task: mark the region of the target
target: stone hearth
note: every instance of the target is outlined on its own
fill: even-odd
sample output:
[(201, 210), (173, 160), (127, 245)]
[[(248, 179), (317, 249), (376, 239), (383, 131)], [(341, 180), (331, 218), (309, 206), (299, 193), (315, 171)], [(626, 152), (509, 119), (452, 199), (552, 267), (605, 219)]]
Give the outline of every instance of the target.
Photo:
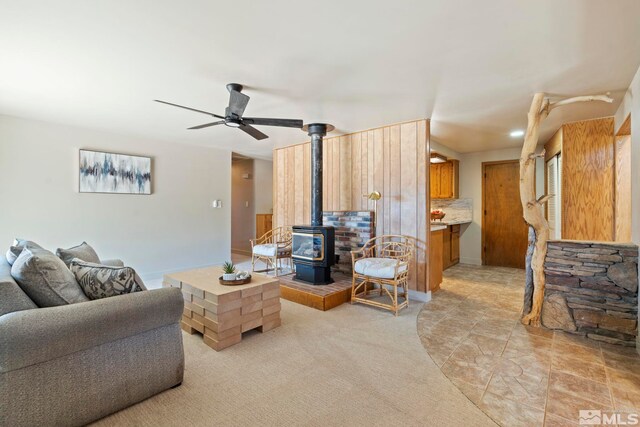
[(351, 251), (362, 247), (367, 241), (375, 236), (373, 228), (374, 212), (370, 211), (325, 211), (323, 214), (323, 225), (328, 226), (333, 226), (335, 230), (335, 254), (339, 256), (339, 262), (335, 264), (334, 269), (345, 273), (350, 274), (352, 269), (351, 260)]
[(546, 281), (542, 320), (543, 326), (582, 335), (595, 340), (635, 347), (638, 330), (638, 247), (631, 244), (616, 244), (567, 241), (550, 241), (548, 247), (548, 253), (545, 262)]

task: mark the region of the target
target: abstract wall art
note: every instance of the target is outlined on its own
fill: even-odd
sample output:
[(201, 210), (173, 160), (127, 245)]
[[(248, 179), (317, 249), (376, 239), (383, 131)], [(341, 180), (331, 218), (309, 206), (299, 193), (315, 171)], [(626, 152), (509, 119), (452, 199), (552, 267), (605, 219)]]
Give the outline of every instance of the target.
[(80, 150), (79, 159), (79, 192), (84, 193), (107, 193), (130, 194), (151, 194), (151, 157), (145, 157), (85, 150)]

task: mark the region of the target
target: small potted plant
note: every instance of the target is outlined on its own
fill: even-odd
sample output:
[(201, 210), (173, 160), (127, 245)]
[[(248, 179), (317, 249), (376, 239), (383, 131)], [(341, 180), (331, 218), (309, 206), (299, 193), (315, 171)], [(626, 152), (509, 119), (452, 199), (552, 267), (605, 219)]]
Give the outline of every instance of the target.
[(232, 281), (236, 280), (236, 268), (235, 266), (232, 262), (228, 261), (223, 264), (222, 269), (223, 267), (223, 280), (228, 281)]

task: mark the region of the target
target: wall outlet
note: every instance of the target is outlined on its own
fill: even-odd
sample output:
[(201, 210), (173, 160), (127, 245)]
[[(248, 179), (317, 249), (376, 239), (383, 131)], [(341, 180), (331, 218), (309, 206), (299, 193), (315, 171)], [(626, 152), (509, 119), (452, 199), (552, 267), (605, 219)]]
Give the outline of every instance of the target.
[(245, 207), (248, 208), (249, 206), (249, 201), (245, 201)]
[(212, 203), (212, 207), (215, 208), (222, 208), (222, 201), (220, 200), (214, 200)]

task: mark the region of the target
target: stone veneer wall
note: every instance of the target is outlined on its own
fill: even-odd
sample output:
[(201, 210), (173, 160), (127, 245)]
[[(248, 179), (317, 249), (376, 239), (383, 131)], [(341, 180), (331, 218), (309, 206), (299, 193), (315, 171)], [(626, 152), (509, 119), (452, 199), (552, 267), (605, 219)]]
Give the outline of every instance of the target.
[(578, 242), (574, 241), (550, 241), (544, 267), (546, 276), (545, 297), (542, 313), (542, 323), (546, 327), (583, 335), (595, 340), (635, 347), (638, 327), (638, 246), (630, 244)]
[(336, 240), (335, 251), (336, 255), (339, 255), (339, 263), (335, 265), (335, 270), (350, 273), (352, 269), (351, 262), (351, 251), (362, 247), (369, 239), (373, 238), (375, 234), (372, 226), (374, 217), (374, 212), (370, 211), (325, 211), (323, 214), (323, 225), (334, 227)]

